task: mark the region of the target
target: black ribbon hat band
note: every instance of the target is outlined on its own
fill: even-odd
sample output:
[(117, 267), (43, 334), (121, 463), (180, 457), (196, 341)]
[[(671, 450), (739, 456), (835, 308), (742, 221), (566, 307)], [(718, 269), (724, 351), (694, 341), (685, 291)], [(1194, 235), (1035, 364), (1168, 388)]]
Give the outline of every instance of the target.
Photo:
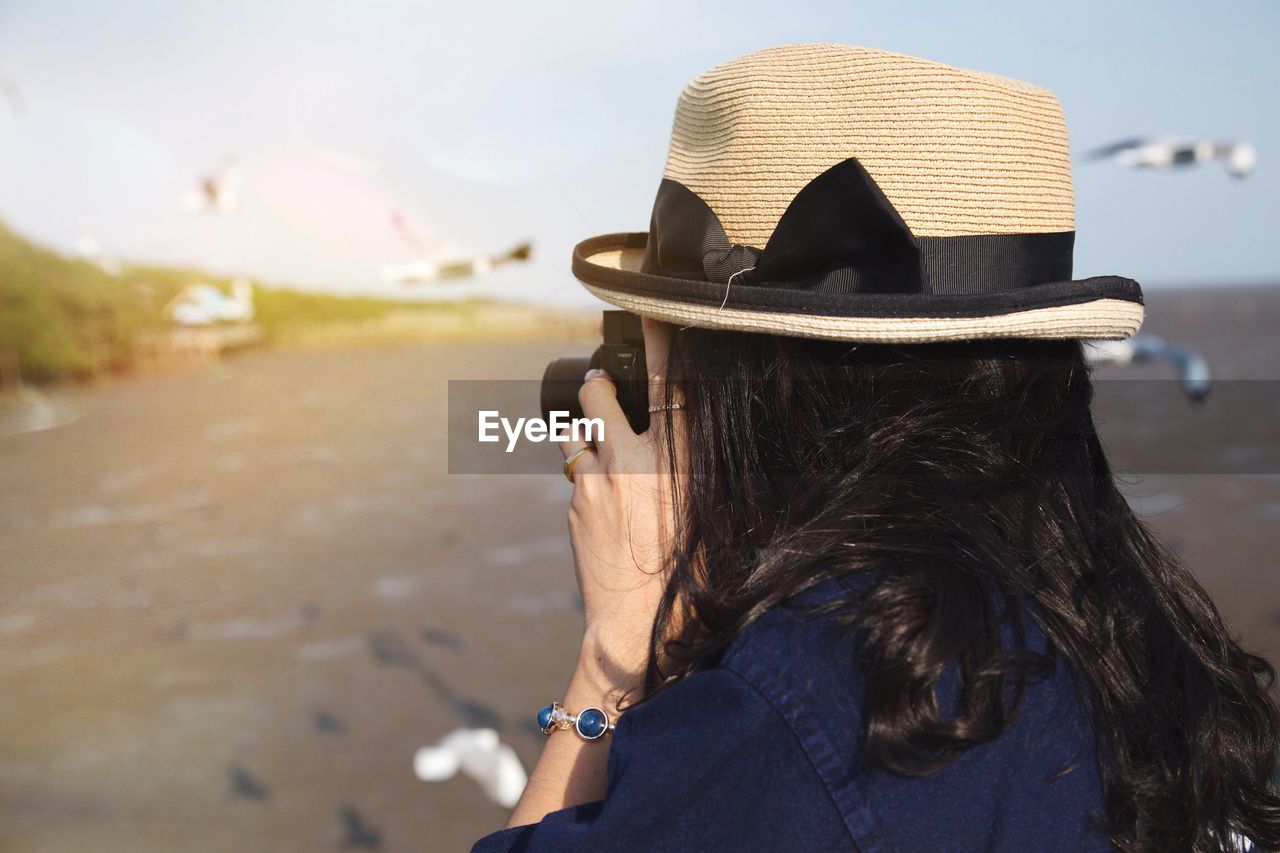
[(914, 237), (896, 210), (859, 162), (850, 157), (817, 176), (797, 194), (780, 219), (766, 246), (762, 249), (731, 244), (718, 217), (700, 197), (677, 181), (663, 179), (654, 205), (642, 271), (665, 277), (723, 283), (757, 284), (822, 293), (974, 294), (1011, 291), (1025, 286), (1071, 279), (1074, 232), (932, 237)]

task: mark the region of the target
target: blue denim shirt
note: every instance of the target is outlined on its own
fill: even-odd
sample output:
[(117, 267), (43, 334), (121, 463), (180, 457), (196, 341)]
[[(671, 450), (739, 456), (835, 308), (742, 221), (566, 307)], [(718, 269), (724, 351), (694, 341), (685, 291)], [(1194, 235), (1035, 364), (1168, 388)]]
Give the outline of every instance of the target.
[[(769, 612), (735, 640), (716, 665), (699, 671), (618, 718), (607, 763), (607, 787), (604, 799), (549, 813), (540, 822), (498, 831), (478, 840), (472, 852), (657, 850), (680, 851), (819, 850), (823, 851), (1106, 850), (1110, 847), (1091, 819), (1103, 806), (1090, 718), (1061, 657), (1052, 675), (1029, 684), (1021, 706), (999, 739), (966, 752), (932, 775), (908, 778), (869, 766), (862, 753), (864, 677), (855, 660), (855, 638), (829, 629), (830, 622), (785, 605)], [(820, 600), (851, 586), (845, 579), (831, 579), (796, 597), (797, 603)], [(1046, 640), (1033, 625), (1028, 625), (1027, 646), (1042, 651)]]

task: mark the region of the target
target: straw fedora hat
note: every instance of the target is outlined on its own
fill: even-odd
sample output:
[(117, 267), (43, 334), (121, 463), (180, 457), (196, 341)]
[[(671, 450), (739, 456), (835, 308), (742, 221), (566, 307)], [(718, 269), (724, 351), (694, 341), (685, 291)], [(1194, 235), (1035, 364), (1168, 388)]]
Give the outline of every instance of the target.
[(646, 233), (609, 234), (584, 240), (574, 248), (573, 273), (600, 299), (634, 313), (683, 325), (852, 341), (905, 343), (986, 338), (1126, 338), (1138, 330), (1144, 314), (1139, 283), (1112, 275), (1072, 281), (1074, 205), (1067, 135), (1061, 108), (1052, 92), (1022, 82), (878, 50), (841, 45), (801, 44), (766, 49), (715, 67), (688, 83), (678, 100), (666, 166)]

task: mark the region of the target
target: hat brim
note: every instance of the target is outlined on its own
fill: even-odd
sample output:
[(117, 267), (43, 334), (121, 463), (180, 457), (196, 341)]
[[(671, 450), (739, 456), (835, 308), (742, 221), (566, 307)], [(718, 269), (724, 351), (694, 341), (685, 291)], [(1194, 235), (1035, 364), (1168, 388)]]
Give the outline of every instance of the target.
[(747, 283), (724, 284), (654, 275), (640, 271), (648, 235), (644, 233), (620, 233), (588, 238), (574, 247), (573, 274), (599, 299), (633, 313), (681, 325), (774, 334), (784, 336), (884, 343), (918, 343), (993, 338), (1077, 339), (1124, 339), (1134, 334), (1143, 322), (1144, 310), (1141, 288), (1135, 280), (1111, 276), (1031, 285), (1006, 292), (961, 295), (878, 293), (833, 294)]

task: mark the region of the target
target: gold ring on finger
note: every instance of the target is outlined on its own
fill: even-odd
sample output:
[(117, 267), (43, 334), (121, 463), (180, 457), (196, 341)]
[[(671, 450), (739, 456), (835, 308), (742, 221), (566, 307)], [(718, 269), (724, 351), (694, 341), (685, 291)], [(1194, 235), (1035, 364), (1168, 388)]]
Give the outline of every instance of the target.
[(565, 477), (571, 483), (575, 483), (573, 470), (575, 465), (584, 454), (591, 452), (592, 447), (586, 447), (577, 451), (565, 459), (562, 470)]

